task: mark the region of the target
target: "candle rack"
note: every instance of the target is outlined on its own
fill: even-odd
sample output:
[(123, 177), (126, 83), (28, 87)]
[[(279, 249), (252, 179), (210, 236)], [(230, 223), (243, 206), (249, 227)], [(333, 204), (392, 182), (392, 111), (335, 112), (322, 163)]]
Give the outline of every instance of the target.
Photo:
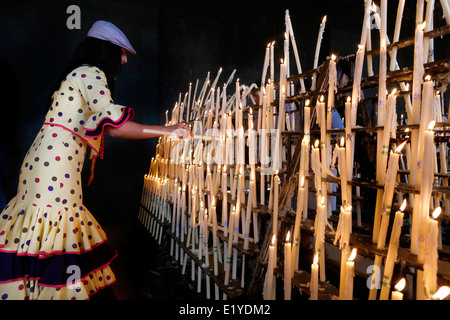
[[(205, 293), (207, 298), (223, 299), (227, 298), (282, 299), (284, 285), (298, 289), (300, 299), (313, 298), (313, 285), (318, 287), (318, 300), (344, 299), (351, 285), (352, 299), (376, 299), (385, 295), (383, 287), (401, 274), (406, 277), (409, 287), (405, 299), (430, 299), (435, 288), (429, 289), (429, 260), (413, 250), (415, 209), (414, 200), (401, 210), (400, 201), (403, 197), (418, 198), (425, 193), (418, 185), (409, 182), (418, 171), (411, 164), (410, 153), (414, 146), (412, 135), (425, 131), (421, 123), (404, 123), (398, 119), (387, 141), (385, 165), (382, 170), (389, 172), (388, 159), (393, 157), (396, 146), (407, 140), (405, 150), (399, 151), (400, 163), (393, 177), (392, 198), (383, 202), (390, 205), (390, 213), (401, 212), (403, 218), (398, 235), (394, 236), (394, 214), (381, 214), (378, 222), (371, 221), (382, 202), (374, 195), (387, 193), (388, 182), (377, 167), (380, 145), (372, 153), (373, 172), (364, 172), (365, 179), (358, 176), (364, 164), (360, 160), (346, 158), (347, 176), (342, 177), (341, 168), (331, 166), (340, 136), (356, 145), (355, 137), (362, 133), (373, 142), (376, 135), (380, 139), (387, 128), (387, 124), (373, 125), (364, 116), (368, 105), (379, 112), (379, 94), (373, 92), (382, 84), (381, 74), (361, 77), (358, 89), (366, 95), (359, 100), (356, 118), (360, 121), (340, 129), (324, 127), (322, 111), (320, 97), (330, 97), (331, 70), (340, 65), (351, 65), (347, 84), (337, 86), (333, 95), (332, 108), (347, 112), (345, 99), (355, 91), (358, 54), (341, 57), (328, 57), (319, 67), (291, 76), (283, 63), (280, 67), (280, 81), (274, 81), (273, 70), (269, 82), (265, 83), (271, 46), (267, 46), (262, 88), (245, 87), (236, 80), (236, 90), (230, 90), (234, 72), (222, 89), (217, 84), (222, 68), (211, 85), (209, 72), (202, 88), (196, 86), (193, 94), (191, 84), (183, 102), (180, 96), (172, 112), (170, 122), (166, 111), (166, 125), (183, 121), (190, 126), (195, 137), (188, 146), (168, 136), (161, 137), (144, 182), (139, 219), (142, 224), (161, 245), (163, 236), (170, 239), (170, 254), (184, 269), (190, 268), (192, 281), (197, 281), (197, 291)], [(450, 189), (448, 185), (449, 169), (430, 173), (434, 179), (428, 194), (434, 205), (441, 204), (443, 213), (438, 219), (440, 230), (447, 228), (450, 218)], [(405, 99), (405, 111), (413, 90), (405, 90), (404, 83), (416, 84), (415, 66), (385, 72), (384, 85), (400, 89), (394, 99)], [(432, 142), (439, 148), (434, 157), (438, 168), (448, 168), (448, 144), (450, 140), (450, 124), (442, 115), (436, 118)], [(450, 285), (450, 247), (439, 235), (434, 275), (434, 286)], [(436, 61), (422, 62), (424, 73), (439, 83), (440, 76), (450, 73), (450, 57)], [(295, 233), (297, 227), (299, 245), (296, 260), (287, 268), (283, 251), (284, 237), (288, 231)], [(382, 49), (365, 50), (365, 57), (373, 58), (392, 51), (418, 45), (416, 37), (398, 40)], [(271, 155), (271, 165), (265, 165), (261, 158), (251, 162), (251, 141), (236, 131), (244, 128), (257, 129), (254, 135), (258, 142), (252, 151)], [(450, 24), (423, 32), (424, 39), (444, 39), (450, 32)], [(319, 267), (320, 275), (317, 284), (312, 283), (312, 257), (316, 250), (320, 253)], [(286, 88), (286, 84), (295, 83), (303, 90), (305, 80), (311, 79), (315, 87), (296, 94)], [(344, 201), (347, 197), (350, 205), (350, 231), (344, 229)], [(356, 267), (350, 285), (342, 280), (349, 262)], [(321, 153), (314, 145), (315, 140), (323, 141), (326, 135), (328, 144), (318, 158), (313, 158), (313, 152)], [(350, 248), (358, 248), (358, 255), (355, 262), (344, 260)], [(376, 240), (375, 224), (385, 231), (388, 241)], [(323, 154), (330, 158), (318, 176), (315, 160), (324, 161)], [(279, 128), (277, 123), (282, 125), (282, 131), (269, 136), (261, 130)], [(199, 157), (199, 151), (222, 161), (208, 164), (209, 157)], [(232, 163), (227, 163), (228, 151), (229, 144), (233, 147)], [(264, 151), (262, 140), (276, 143)], [(323, 197), (326, 211), (320, 212), (319, 197)], [(387, 267), (389, 260), (396, 268), (390, 271)], [(236, 135), (228, 137), (226, 133), (233, 129)], [(208, 153), (208, 147), (215, 144), (214, 152)], [(382, 287), (370, 288), (369, 281), (374, 284)], [(380, 273), (375, 273), (376, 266), (381, 267)], [(291, 278), (284, 273), (290, 268)], [(285, 110), (288, 104), (295, 110)], [(275, 183), (280, 178), (280, 190)], [(263, 101), (255, 103), (255, 96)], [(360, 289), (353, 294), (353, 286)], [(348, 239), (338, 237), (345, 233)], [(361, 290), (361, 283), (368, 285)]]

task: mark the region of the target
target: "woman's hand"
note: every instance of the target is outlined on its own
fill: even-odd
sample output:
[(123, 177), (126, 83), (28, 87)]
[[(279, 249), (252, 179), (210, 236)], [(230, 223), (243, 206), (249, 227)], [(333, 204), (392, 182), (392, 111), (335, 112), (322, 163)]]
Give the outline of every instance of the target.
[(193, 135), (189, 127), (182, 123), (179, 123), (168, 127), (169, 130), (180, 139), (188, 138), (189, 136), (192, 137), (193, 137)]

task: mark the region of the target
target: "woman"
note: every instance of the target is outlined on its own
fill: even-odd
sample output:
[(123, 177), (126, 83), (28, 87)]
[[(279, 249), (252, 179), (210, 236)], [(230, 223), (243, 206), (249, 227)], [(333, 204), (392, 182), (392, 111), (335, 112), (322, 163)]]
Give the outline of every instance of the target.
[(59, 87), (53, 94), (51, 106), (45, 118), (44, 123), (24, 159), (20, 172), (18, 192), (0, 215), (0, 299), (88, 299), (116, 281), (109, 265), (117, 253), (106, 244), (106, 235), (93, 216), (83, 204), (81, 173), (88, 145), (92, 162), (92, 171), (97, 157), (102, 157), (103, 135), (107, 132), (110, 136), (131, 139), (140, 139), (158, 136), (161, 132), (177, 135), (181, 138), (189, 136), (190, 130), (182, 124), (171, 126), (150, 126), (131, 121), (134, 115), (133, 109), (113, 103), (114, 80), (123, 63), (127, 63), (127, 53), (137, 54), (125, 36), (115, 25), (105, 21), (97, 21), (90, 30), (87, 37), (78, 47)]

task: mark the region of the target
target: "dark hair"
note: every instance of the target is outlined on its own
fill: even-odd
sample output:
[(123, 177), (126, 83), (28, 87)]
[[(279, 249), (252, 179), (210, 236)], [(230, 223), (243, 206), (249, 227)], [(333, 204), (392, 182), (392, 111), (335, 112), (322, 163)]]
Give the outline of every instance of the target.
[(111, 92), (112, 97), (114, 97), (115, 81), (115, 76), (121, 71), (121, 62), (122, 48), (107, 41), (91, 37), (87, 37), (79, 44), (75, 51), (71, 60), (68, 65), (64, 70), (60, 78), (57, 83), (57, 87), (54, 91), (58, 90), (61, 83), (71, 71), (82, 65), (88, 65), (97, 67), (105, 73), (107, 80), (108, 86)]

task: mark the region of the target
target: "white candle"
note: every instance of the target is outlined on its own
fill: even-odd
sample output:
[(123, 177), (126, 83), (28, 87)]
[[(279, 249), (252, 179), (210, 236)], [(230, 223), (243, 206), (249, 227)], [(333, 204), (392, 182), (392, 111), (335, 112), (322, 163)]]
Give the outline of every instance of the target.
[(425, 228), (429, 213), (430, 207), (432, 188), (433, 190), (435, 167), (435, 158), (436, 152), (434, 142), (434, 121), (432, 121), (429, 126), (427, 131), (424, 132), (423, 145), (423, 156), (421, 172), (420, 187), (420, 205), (419, 228), (419, 236), (418, 257), (419, 261), (423, 261), (423, 254), (426, 249), (424, 246), (424, 242), (427, 232), (426, 228)]
[[(297, 203), (295, 222), (294, 226), (293, 239), (292, 253), (291, 258), (292, 259), (291, 268), (292, 274), (293, 271), (298, 269), (299, 246), (300, 243), (301, 223), (303, 207), (304, 195), (305, 190), (304, 185), (305, 180), (303, 175), (302, 177), (301, 175), (298, 188)], [(303, 143), (302, 146), (303, 148)]]
[[(325, 27), (326, 23), (327, 16), (324, 16), (320, 25), (319, 30), (316, 46), (314, 60), (313, 69), (315, 69), (318, 67), (318, 63), (320, 51), (321, 44)], [(311, 91), (316, 89), (316, 80), (317, 76), (315, 72), (313, 76)]]
[(278, 229), (278, 213), (279, 207), (278, 203), (279, 191), (280, 180), (278, 174), (278, 169), (274, 177), (273, 190), (274, 197), (273, 198), (273, 224), (273, 233), (277, 235)]
[(279, 91), (279, 95), (278, 116), (278, 125), (277, 129), (282, 131), (282, 133), (285, 129), (285, 109), (286, 87), (286, 64), (282, 59), (280, 66), (280, 72)]
[(291, 254), (292, 246), (290, 240), (290, 231), (288, 231), (284, 248), (284, 299), (287, 300), (291, 300), (291, 292), (292, 288), (291, 283), (292, 274), (291, 265)]
[(274, 48), (275, 42), (274, 40), (271, 44), (270, 51), (270, 79), (272, 83), (273, 83), (275, 79), (274, 76)]
[(269, 245), (268, 260), (268, 264), (265, 279), (263, 290), (263, 296), (264, 300), (275, 300), (275, 287), (274, 289), (276, 278), (274, 278), (274, 273), (273, 273), (276, 262), (276, 236), (277, 235), (273, 234), (270, 246)]
[(311, 152), (311, 166), (315, 176), (315, 185), (316, 191), (322, 190), (321, 189), (321, 164), (318, 145), (319, 147), (319, 140), (316, 140), (314, 144), (313, 148)]
[(318, 260), (318, 253), (316, 253), (314, 257), (314, 260), (312, 265), (311, 266), (311, 272), (310, 291), (311, 291), (310, 300), (318, 300), (318, 277), (319, 279), (318, 273), (319, 269)]
[(347, 202), (348, 202), (347, 191), (347, 183), (346, 162), (346, 154), (344, 143), (344, 137), (341, 137), (340, 146), (336, 144), (336, 147), (338, 151), (338, 168), (341, 181), (341, 193), (342, 203)]
[[(289, 32), (293, 48), (294, 52), (295, 61), (296, 61), (297, 70), (298, 74), (302, 74), (302, 69), (298, 53), (296, 42), (293, 29), (292, 26), (291, 20), (289, 15), (288, 14), (287, 19)], [(300, 81), (301, 88), (301, 92), (304, 93), (305, 91), (305, 87), (303, 78), (301, 78)]]
[(354, 247), (351, 254), (346, 263), (346, 268), (345, 289), (344, 300), (353, 300), (353, 288), (354, 268), (354, 258), (355, 260), (357, 250)]
[(439, 223), (438, 223), (437, 219), (441, 212), (441, 208), (439, 207), (434, 210), (434, 211), (430, 218), (427, 218), (427, 231), (425, 243), (425, 255), (423, 268), (423, 272), (424, 284), (426, 292), (425, 292), (427, 297), (431, 297), (435, 294), (437, 287), (438, 254)]
[(402, 204), (399, 210), (396, 212), (391, 234), (389, 245), (388, 252), (385, 265), (380, 296), (380, 300), (387, 300), (389, 296), (389, 292), (391, 287), (391, 279), (397, 258), (399, 243), (401, 232), (401, 228), (403, 224), (404, 213), (403, 212), (406, 206), (406, 198)]
[(407, 141), (404, 141), (393, 153), (391, 150), (389, 162), (385, 179), (385, 184), (383, 196), (382, 207), (383, 214), (382, 215), (380, 230), (378, 238), (377, 248), (383, 249), (385, 245), (387, 231), (389, 223), (389, 219), (391, 210), (391, 205), (395, 188), (397, 177), (398, 170), (399, 166), (399, 154)]
[[(396, 21), (393, 39), (392, 40), (393, 44), (399, 40), (401, 25), (404, 8), (405, 2), (405, 0), (399, 0), (397, 12)], [(392, 49), (390, 59), (390, 69), (391, 71), (395, 70), (396, 59), (397, 53), (397, 47), (396, 47)]]
[(248, 198), (246, 209), (245, 227), (244, 234), (244, 249), (248, 249), (249, 247), (249, 240), (250, 226), (251, 216), (252, 210), (251, 212), (252, 206), (254, 193), (255, 185), (255, 175), (253, 170), (250, 175), (249, 189), (249, 193)]
[(395, 287), (396, 291), (393, 291), (391, 295), (391, 300), (403, 300), (403, 294), (400, 292), (404, 289), (406, 281), (403, 277), (396, 285)]

